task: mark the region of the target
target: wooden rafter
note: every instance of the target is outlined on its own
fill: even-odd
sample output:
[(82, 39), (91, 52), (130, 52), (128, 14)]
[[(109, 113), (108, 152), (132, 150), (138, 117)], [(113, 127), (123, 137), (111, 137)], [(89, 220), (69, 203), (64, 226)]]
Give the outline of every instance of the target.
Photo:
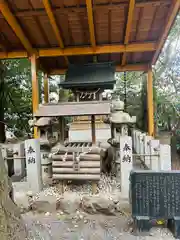
[(86, 0), (87, 11), (88, 19), (89, 28), (90, 34), (90, 40), (92, 47), (96, 47), (96, 43), (95, 34), (94, 28), (93, 13), (92, 4), (92, 0)]
[[(86, 0), (87, 13), (88, 17), (88, 24), (89, 26), (90, 38), (91, 45), (94, 49), (96, 46), (96, 42), (95, 33), (94, 24), (93, 13), (92, 0)], [(93, 62), (97, 62), (97, 56), (94, 56), (93, 58)]]
[[(118, 2), (120, 3), (104, 4), (97, 4), (93, 6), (93, 10), (103, 11), (106, 10), (114, 10), (121, 9), (128, 6), (128, 3), (124, 2)], [(62, 14), (66, 14), (69, 12), (74, 12), (83, 13), (86, 11), (86, 7), (82, 6), (77, 8), (76, 6), (69, 6), (68, 8), (58, 7), (54, 7), (53, 9), (53, 13)], [(45, 16), (46, 14), (46, 12), (42, 9), (38, 9), (34, 10), (22, 10), (14, 13), (14, 16), (18, 17), (35, 16)], [(154, 6), (158, 6), (162, 5), (166, 6), (171, 4), (171, 0), (162, 0), (150, 1), (151, 0), (144, 2), (136, 2), (135, 6), (137, 7)], [(0, 18), (4, 18), (3, 17), (0, 13)], [(59, 2), (61, 2), (60, 0)]]
[[(116, 68), (116, 72), (131, 71), (147, 71), (148, 69), (148, 64), (131, 64), (123, 66), (121, 65), (117, 65)], [(68, 69), (55, 69), (51, 71), (50, 70), (49, 75), (58, 75), (65, 74), (67, 70)]]
[(152, 65), (154, 65), (161, 51), (166, 39), (174, 21), (176, 16), (179, 11), (180, 7), (180, 0), (173, 0), (172, 3), (171, 8), (168, 15), (166, 19), (166, 22), (164, 30), (161, 35), (161, 37), (160, 37), (158, 42), (156, 51), (152, 59)]
[[(129, 42), (130, 33), (132, 24), (133, 16), (134, 9), (135, 5), (135, 0), (130, 0), (129, 5), (128, 15), (126, 29), (124, 41), (124, 43), (126, 46)], [(126, 53), (124, 53), (122, 59), (122, 65), (125, 65), (126, 63)]]
[[(64, 49), (64, 45), (62, 37), (59, 29), (54, 15), (50, 4), (49, 0), (42, 0), (47, 14), (52, 27), (56, 37), (59, 45), (61, 49)], [(67, 57), (65, 55), (65, 58), (64, 56), (67, 66), (69, 62)]]
[(0, 0), (0, 10), (2, 14), (15, 33), (20, 40), (23, 45), (27, 51), (29, 55), (36, 53), (35, 48), (34, 50), (30, 42), (26, 36), (25, 35), (21, 27), (12, 13), (9, 8), (5, 0)]
[[(96, 46), (96, 48), (90, 47), (70, 47), (63, 49), (57, 48), (41, 49), (37, 49), (38, 55), (40, 57), (51, 57), (66, 56), (87, 55), (97, 55), (102, 54), (117, 53), (121, 53), (128, 52), (126, 53), (135, 52), (151, 52), (156, 50), (156, 43), (154, 42), (147, 43), (149, 42), (145, 43), (139, 43), (124, 45), (119, 45), (113, 44), (115, 45), (110, 45)], [(27, 52), (25, 51), (17, 51), (15, 52), (11, 52), (5, 53), (7, 52), (0, 53), (0, 59), (17, 58), (24, 58), (28, 56)]]
[[(49, 47), (50, 45), (49, 39), (48, 39), (46, 34), (42, 26), (40, 21), (39, 20), (38, 16), (32, 16), (36, 24), (39, 29), (42, 36), (45, 42), (48, 43)], [(31, 7), (31, 11), (34, 11), (33, 2), (33, 0), (27, 0), (30, 7)]]

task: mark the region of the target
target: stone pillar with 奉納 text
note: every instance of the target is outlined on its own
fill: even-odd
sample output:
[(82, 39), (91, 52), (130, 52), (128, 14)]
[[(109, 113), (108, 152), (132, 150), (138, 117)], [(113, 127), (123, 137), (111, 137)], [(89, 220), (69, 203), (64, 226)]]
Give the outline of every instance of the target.
[(132, 138), (128, 136), (121, 136), (120, 139), (120, 152), (121, 170), (121, 193), (123, 198), (129, 198), (129, 179), (130, 173), (133, 168), (132, 148)]
[(30, 139), (25, 141), (25, 149), (27, 174), (27, 179), (29, 187), (29, 191), (30, 190), (34, 193), (36, 193), (42, 190), (42, 181), (41, 162), (40, 145), (40, 141), (37, 139)]

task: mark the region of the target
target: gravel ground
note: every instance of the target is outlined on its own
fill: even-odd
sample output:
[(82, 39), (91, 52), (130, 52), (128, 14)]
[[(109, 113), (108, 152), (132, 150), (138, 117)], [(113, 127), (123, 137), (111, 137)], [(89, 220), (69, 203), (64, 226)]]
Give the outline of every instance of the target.
[(29, 231), (29, 240), (84, 240), (132, 240), (142, 239), (147, 240), (161, 239), (168, 240), (174, 239), (171, 233), (166, 229), (154, 228), (147, 234), (136, 236), (130, 233), (130, 228), (128, 225), (128, 219), (123, 216), (115, 216), (93, 215), (83, 215), (83, 218), (77, 220), (71, 215), (61, 215), (55, 214), (47, 216), (43, 215), (33, 215), (33, 213), (29, 213), (23, 216)]

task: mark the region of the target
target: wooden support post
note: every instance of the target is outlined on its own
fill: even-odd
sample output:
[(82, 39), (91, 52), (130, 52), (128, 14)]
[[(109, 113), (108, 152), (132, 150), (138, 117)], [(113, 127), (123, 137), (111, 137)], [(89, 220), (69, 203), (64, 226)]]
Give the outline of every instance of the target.
[(91, 118), (91, 123), (92, 137), (92, 144), (95, 144), (96, 142), (96, 135), (95, 122), (95, 115), (92, 115)]
[(49, 102), (49, 87), (48, 80), (48, 76), (45, 72), (44, 77), (44, 102), (47, 103)]
[(63, 145), (64, 144), (65, 136), (65, 121), (63, 120), (66, 120), (62, 117), (60, 117), (60, 141)]
[(147, 105), (148, 113), (148, 132), (149, 136), (153, 136), (154, 138), (154, 112), (153, 95), (153, 81), (152, 68), (149, 68), (147, 76), (147, 103), (148, 107)]
[(92, 182), (92, 194), (96, 194), (97, 192), (97, 183), (96, 182)]
[[(96, 135), (95, 120), (95, 115), (92, 115), (91, 118), (91, 123), (92, 137), (92, 144), (95, 144), (96, 142)], [(96, 194), (97, 190), (97, 183), (93, 181), (92, 184), (92, 194)]]
[[(39, 88), (37, 72), (37, 61), (36, 56), (34, 53), (31, 57), (31, 68), (32, 84), (32, 100), (33, 110), (33, 114), (37, 111), (39, 104)], [(34, 127), (34, 138), (38, 138), (38, 132), (37, 127)]]

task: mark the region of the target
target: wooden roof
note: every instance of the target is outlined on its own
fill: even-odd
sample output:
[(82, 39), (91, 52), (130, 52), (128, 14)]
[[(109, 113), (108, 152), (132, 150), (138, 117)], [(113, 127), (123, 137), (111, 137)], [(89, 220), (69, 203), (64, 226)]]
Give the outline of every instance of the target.
[(70, 64), (68, 67), (65, 78), (65, 81), (63, 81), (58, 85), (65, 89), (80, 90), (80, 89), (86, 90), (95, 89), (93, 90), (100, 88), (101, 90), (102, 91), (106, 89), (113, 89), (114, 85), (116, 82), (114, 75), (115, 73), (115, 65), (109, 62), (105, 63), (101, 63), (97, 62), (99, 63), (91, 63), (83, 65), (81, 64)]
[(39, 59), (42, 66), (49, 74), (52, 74), (64, 72), (68, 64), (87, 63), (95, 61), (102, 62), (113, 61), (117, 64), (116, 71), (131, 70), (146, 70), (148, 65), (155, 63), (166, 38), (180, 7), (180, 0), (79, 0), (0, 0), (0, 59), (13, 58), (21, 58), (30, 56), (35, 53)]

